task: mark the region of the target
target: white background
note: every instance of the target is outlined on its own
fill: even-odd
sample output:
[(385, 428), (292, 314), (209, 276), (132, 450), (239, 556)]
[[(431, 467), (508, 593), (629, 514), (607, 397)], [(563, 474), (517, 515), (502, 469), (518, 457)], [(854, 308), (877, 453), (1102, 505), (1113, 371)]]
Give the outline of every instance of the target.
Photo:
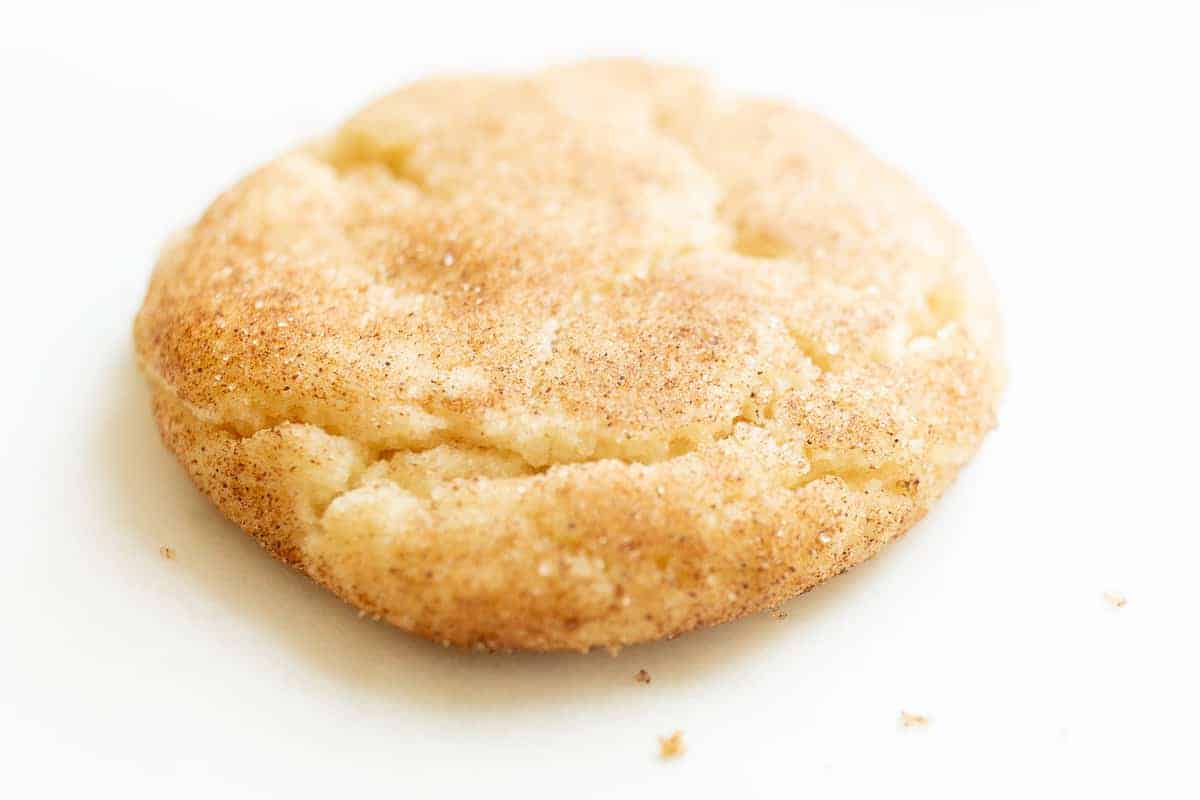
[[(4, 796), (409, 797), (738, 797), (943, 796), (1196, 797), (1200, 698), (1197, 461), (1198, 92), (1197, 21), (1180, 6), (922, 4), (916, 7), (719, 4), (572, 4), (326, 3), (319, 7), (207, 2), (186, 6), (85, 3), (0, 11), (0, 230), (5, 520), (0, 568), (0, 776)], [(791, 98), (825, 111), (917, 177), (969, 229), (995, 275), (1007, 320), (1011, 381), (998, 428), (939, 508), (879, 558), (787, 605), (788, 620), (759, 617), (610, 656), (493, 656), (446, 651), (366, 620), (271, 559), (208, 506), (159, 444), (130, 352), (129, 328), (160, 242), (245, 171), (295, 142), (329, 128), (365, 100), (419, 75), (452, 68), (517, 69), (584, 55), (631, 53), (697, 64), (734, 87)], [(657, 759), (657, 736), (682, 728), (689, 751), (670, 763)], [(902, 709), (930, 716), (924, 730), (898, 726)], [(1129, 598), (1121, 610), (1104, 602), (1106, 589)], [(653, 673), (650, 687), (632, 681), (640, 667)]]

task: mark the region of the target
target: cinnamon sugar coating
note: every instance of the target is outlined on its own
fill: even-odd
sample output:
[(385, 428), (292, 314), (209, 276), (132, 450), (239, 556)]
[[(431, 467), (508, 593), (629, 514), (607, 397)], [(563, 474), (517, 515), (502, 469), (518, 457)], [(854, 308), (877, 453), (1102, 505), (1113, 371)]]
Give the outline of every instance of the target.
[(904, 177), (818, 115), (780, 103), (727, 94), (693, 71), (608, 60), (552, 69), (532, 76), (443, 78), (416, 83), (369, 106), (332, 135), (264, 166), (217, 199), (201, 219), (166, 246), (135, 324), (135, 342), (165, 441), (217, 507), (273, 552), (365, 611), (426, 637), (465, 646), (551, 650), (617, 646), (668, 636), (769, 608), (870, 556), (921, 518), (992, 428), (1002, 381), (998, 320), (989, 284), (962, 232)]

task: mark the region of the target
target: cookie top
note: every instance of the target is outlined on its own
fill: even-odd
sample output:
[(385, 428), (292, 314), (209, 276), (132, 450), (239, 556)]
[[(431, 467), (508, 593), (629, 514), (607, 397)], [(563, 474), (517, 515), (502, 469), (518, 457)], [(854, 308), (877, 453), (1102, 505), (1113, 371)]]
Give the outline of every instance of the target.
[(787, 104), (726, 94), (692, 71), (606, 60), (516, 77), (454, 77), (419, 82), (371, 104), (331, 136), (265, 165), (215, 201), (199, 221), (166, 246), (134, 328), (166, 442), (222, 510), (280, 555), (361, 608), (428, 637), (489, 648), (586, 649), (667, 636), (773, 605), (862, 559), (916, 522), (991, 428), (1001, 383), (998, 322), (990, 287), (961, 231), (905, 178), (820, 116)]

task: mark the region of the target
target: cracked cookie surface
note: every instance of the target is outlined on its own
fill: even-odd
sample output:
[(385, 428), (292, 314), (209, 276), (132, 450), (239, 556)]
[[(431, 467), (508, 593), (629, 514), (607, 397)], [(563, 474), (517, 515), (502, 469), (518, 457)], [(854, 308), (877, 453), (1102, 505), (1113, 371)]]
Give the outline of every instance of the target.
[(998, 321), (988, 282), (960, 231), (905, 178), (821, 117), (780, 103), (730, 95), (689, 71), (631, 62), (591, 62), (518, 77), (458, 77), (419, 82), (372, 104), (332, 135), (270, 163), (240, 182), (164, 250), (135, 326), (135, 341), (165, 442), (221, 510), (275, 553), (364, 610), (430, 639), (488, 648), (588, 649), (670, 636), (775, 605), (862, 560), (912, 525), (946, 487), (992, 425), (1002, 381)]

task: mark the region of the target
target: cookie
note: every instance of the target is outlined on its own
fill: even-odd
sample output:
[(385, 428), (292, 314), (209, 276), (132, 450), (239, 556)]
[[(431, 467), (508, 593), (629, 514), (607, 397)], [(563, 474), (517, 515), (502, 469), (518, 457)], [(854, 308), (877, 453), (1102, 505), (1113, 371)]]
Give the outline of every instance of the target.
[(424, 637), (461, 646), (545, 650), (615, 647), (665, 637), (770, 608), (869, 557), (920, 520), (991, 429), (1003, 380), (998, 317), (990, 285), (963, 233), (907, 179), (819, 115), (783, 103), (728, 94), (689, 70), (605, 60), (512, 77), (449, 77), (419, 82), (373, 103), (331, 135), (278, 158), (242, 180), (164, 248), (135, 325), (135, 344), (163, 437), (203, 493), (266, 548), (359, 608)]

